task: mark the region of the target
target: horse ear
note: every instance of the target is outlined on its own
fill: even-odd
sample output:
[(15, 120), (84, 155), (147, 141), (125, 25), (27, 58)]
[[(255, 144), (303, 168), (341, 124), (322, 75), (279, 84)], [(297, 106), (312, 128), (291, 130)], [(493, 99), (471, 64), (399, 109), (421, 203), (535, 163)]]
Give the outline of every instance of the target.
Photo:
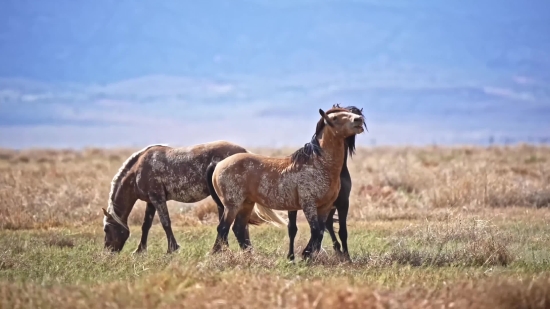
[(112, 216), (103, 208), (102, 208), (104, 215), (108, 218), (112, 218)]
[(334, 127), (334, 124), (333, 123), (322, 109), (319, 109), (319, 112), (322, 117), (325, 121), (330, 127)]

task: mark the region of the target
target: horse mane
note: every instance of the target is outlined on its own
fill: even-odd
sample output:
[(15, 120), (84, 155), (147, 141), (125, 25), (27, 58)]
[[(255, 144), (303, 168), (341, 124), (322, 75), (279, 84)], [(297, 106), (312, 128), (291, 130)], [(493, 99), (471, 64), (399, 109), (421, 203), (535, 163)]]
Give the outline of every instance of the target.
[[(345, 141), (346, 152), (348, 152), (350, 157), (352, 157), (354, 153), (355, 155), (356, 146), (355, 142), (356, 140), (356, 135), (353, 135), (346, 138)], [(355, 106), (349, 106), (344, 108), (349, 110), (353, 113), (362, 117), (365, 128), (368, 131), (366, 123), (365, 118), (362, 112), (362, 108), (360, 109)], [(337, 105), (333, 105), (333, 107), (340, 107), (339, 104), (335, 104)]]
[[(113, 178), (111, 183), (111, 187), (109, 197), (107, 212), (115, 221), (127, 229), (129, 228), (123, 222), (121, 218), (117, 215), (115, 211), (114, 196), (120, 187), (120, 180), (127, 174), (130, 169), (137, 161), (142, 153), (149, 149), (155, 146), (169, 146), (165, 144), (154, 144), (146, 147), (134, 153), (122, 164), (117, 173)], [(104, 224), (108, 224), (105, 216), (104, 218)]]
[[(290, 155), (290, 160), (293, 165), (300, 165), (308, 163), (312, 159), (314, 155), (321, 156), (322, 154), (322, 150), (318, 138), (322, 133), (325, 127), (325, 121), (323, 117), (321, 117), (316, 126), (316, 130), (310, 141)], [(351, 110), (337, 106), (333, 106), (333, 107), (325, 112), (327, 115), (332, 113), (341, 112), (349, 112)]]

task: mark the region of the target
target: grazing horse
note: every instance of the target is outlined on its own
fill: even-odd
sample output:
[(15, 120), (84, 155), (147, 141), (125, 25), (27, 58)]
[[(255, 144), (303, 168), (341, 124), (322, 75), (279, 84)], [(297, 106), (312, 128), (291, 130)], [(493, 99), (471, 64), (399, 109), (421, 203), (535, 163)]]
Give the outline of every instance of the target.
[[(349, 198), (352, 186), (352, 180), (347, 165), (348, 152), (351, 158), (355, 151), (355, 134), (345, 138), (344, 160), (340, 175), (340, 182), (341, 184), (337, 199), (334, 203), (335, 208), (331, 209), (326, 222), (326, 228), (332, 240), (334, 250), (340, 255), (344, 256), (348, 261), (351, 260), (349, 255), (347, 243), (347, 216), (349, 208)], [(290, 260), (294, 260), (294, 241), (298, 230), (296, 222), (297, 220), (297, 211), (288, 211), (288, 221), (289, 251), (287, 257)], [(338, 212), (339, 232), (338, 232), (342, 245), (338, 241), (335, 234), (333, 225), (334, 221), (334, 215), (337, 210)], [(362, 110), (354, 106), (345, 107), (355, 114), (359, 115), (364, 118)], [(364, 122), (365, 130), (367, 130), (366, 122)], [(332, 107), (340, 107), (338, 104)], [(322, 135), (316, 138), (322, 138)]]
[[(322, 117), (317, 124), (316, 132), (311, 142), (299, 149), (289, 157), (277, 158), (248, 153), (236, 154), (217, 163), (213, 162), (207, 169), (207, 178), (211, 196), (219, 207), (224, 207), (224, 212), (217, 229), (218, 234), (211, 253), (219, 252), (227, 242), (230, 226), (234, 221), (233, 230), (242, 250), (250, 247), (251, 243), (246, 231), (246, 226), (255, 205), (264, 207), (258, 211), (268, 209), (285, 210), (290, 211), (303, 210), (309, 224), (311, 232), (310, 240), (302, 253), (304, 258), (309, 258), (311, 254), (320, 251), (326, 219), (338, 195), (340, 188), (340, 174), (344, 160), (345, 138), (363, 132), (363, 118), (347, 109), (335, 107), (325, 112), (319, 108), (319, 112)], [(319, 142), (315, 136), (322, 133), (322, 138)]]
[[(187, 203), (197, 202), (207, 197), (210, 193), (204, 176), (206, 169), (211, 162), (216, 162), (237, 153), (249, 153), (245, 148), (223, 140), (182, 148), (175, 148), (164, 145), (151, 145), (131, 155), (122, 165), (112, 181), (107, 210), (103, 208), (105, 237), (104, 246), (114, 252), (121, 251), (130, 234), (127, 219), (135, 203), (139, 199), (147, 203), (142, 229), (142, 236), (138, 247), (134, 253), (146, 251), (148, 234), (154, 217), (157, 211), (168, 241), (167, 253), (171, 253), (180, 247), (177, 242), (172, 231), (170, 219), (166, 202), (172, 200)], [(255, 225), (265, 219), (282, 224), (287, 222), (269, 209), (264, 209), (260, 204), (256, 211), (262, 213), (261, 219), (253, 218), (247, 223)]]

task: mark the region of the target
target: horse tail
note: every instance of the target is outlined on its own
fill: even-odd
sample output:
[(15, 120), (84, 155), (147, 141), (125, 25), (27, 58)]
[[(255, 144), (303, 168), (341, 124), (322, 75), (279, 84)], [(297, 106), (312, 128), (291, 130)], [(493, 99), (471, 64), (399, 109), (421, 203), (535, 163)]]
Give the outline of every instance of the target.
[(109, 196), (107, 213), (111, 215), (113, 219), (123, 226), (126, 226), (115, 212), (114, 209), (114, 198), (121, 185), (121, 181), (138, 160), (143, 153), (149, 149), (156, 146), (168, 146), (164, 144), (153, 144), (155, 145), (150, 145), (134, 153), (124, 162), (115, 175), (112, 180), (111, 185)]
[[(280, 216), (271, 209), (260, 204), (256, 203), (254, 209), (253, 213), (248, 223), (258, 225), (264, 222), (270, 223), (277, 227), (285, 227), (289, 224), (287, 220)], [(254, 223), (250, 222), (250, 221), (254, 221)]]
[(219, 162), (211, 162), (207, 168), (206, 170), (207, 186), (210, 194), (212, 198), (215, 202), (217, 206), (218, 210), (218, 214), (220, 219), (220, 221), (225, 207), (224, 206), (215, 190), (214, 185), (213, 187), (212, 177), (215, 169), (218, 163)]

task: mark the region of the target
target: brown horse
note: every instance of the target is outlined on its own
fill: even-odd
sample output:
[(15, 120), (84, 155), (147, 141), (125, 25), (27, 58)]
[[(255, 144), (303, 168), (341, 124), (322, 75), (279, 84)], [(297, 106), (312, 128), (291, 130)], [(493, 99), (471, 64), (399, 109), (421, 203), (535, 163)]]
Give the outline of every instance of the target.
[[(142, 230), (141, 240), (135, 253), (146, 251), (148, 234), (154, 217), (157, 211), (168, 241), (168, 254), (180, 248), (172, 231), (171, 224), (166, 202), (172, 200), (187, 203), (197, 202), (205, 198), (210, 194), (205, 177), (205, 172), (210, 163), (219, 161), (236, 153), (249, 153), (245, 148), (225, 141), (217, 141), (184, 148), (174, 148), (163, 145), (151, 145), (133, 154), (124, 162), (112, 181), (107, 211), (103, 207), (104, 217), (105, 247), (114, 252), (121, 251), (130, 234), (127, 219), (135, 203), (139, 199), (147, 203)], [(263, 214), (247, 222), (254, 225), (260, 224), (262, 218), (286, 225), (286, 221), (278, 216), (273, 212), (258, 205), (257, 211)]]
[[(349, 208), (349, 201), (352, 185), (351, 176), (347, 167), (348, 153), (351, 158), (355, 152), (355, 142), (356, 134), (345, 138), (344, 162), (340, 174), (340, 190), (337, 198), (334, 203), (334, 207), (329, 214), (325, 226), (332, 240), (334, 249), (338, 255), (351, 262), (349, 254), (347, 240), (348, 236), (347, 229), (347, 216)], [(297, 218), (297, 211), (288, 211), (288, 224), (289, 246), (289, 252), (287, 256), (288, 260), (294, 260), (294, 242), (298, 229), (296, 224)], [(339, 229), (338, 233), (342, 244), (339, 243), (335, 233), (333, 225), (334, 221), (334, 214), (338, 210), (338, 217)], [(344, 107), (357, 115), (364, 117), (362, 110), (354, 106)], [(365, 131), (368, 129), (364, 121)], [(334, 107), (341, 107), (337, 104), (332, 106)], [(316, 136), (318, 139), (322, 137), (322, 133), (320, 136)], [(267, 220), (259, 223), (268, 223)]]
[[(351, 262), (349, 254), (347, 240), (348, 236), (347, 229), (347, 216), (349, 208), (349, 201), (352, 185), (351, 176), (347, 167), (348, 153), (351, 158), (355, 152), (355, 142), (356, 134), (346, 138), (345, 142), (344, 161), (340, 175), (340, 190), (337, 198), (333, 205), (335, 206), (329, 213), (325, 226), (332, 240), (334, 249), (338, 255)], [(294, 260), (294, 241), (298, 230), (296, 222), (297, 220), (297, 211), (288, 211), (288, 221), (289, 249), (287, 257), (290, 260)], [(339, 243), (335, 233), (333, 225), (335, 221), (334, 215), (338, 210), (338, 217), (339, 229), (338, 233), (342, 244)], [(364, 117), (362, 110), (355, 106), (344, 107), (357, 115)], [(269, 223), (269, 220), (261, 220), (258, 224)], [(313, 136), (318, 139), (322, 138), (322, 134)], [(318, 140), (312, 140), (312, 143), (318, 143)], [(365, 130), (368, 132), (366, 124), (364, 121)], [(251, 215), (258, 216), (257, 211)], [(340, 107), (338, 103), (332, 107)]]
[(283, 158), (276, 158), (247, 153), (236, 154), (217, 163), (212, 163), (207, 170), (207, 178), (211, 195), (218, 205), (225, 209), (217, 229), (218, 233), (212, 252), (218, 252), (227, 241), (230, 226), (234, 221), (233, 230), (241, 248), (246, 249), (252, 245), (246, 231), (246, 226), (255, 205), (270, 209), (293, 211), (303, 209), (311, 230), (310, 241), (302, 253), (304, 258), (309, 258), (311, 254), (320, 250), (326, 219), (338, 195), (340, 188), (340, 174), (344, 160), (345, 138), (363, 132), (363, 118), (347, 109), (335, 107), (325, 112), (320, 108), (319, 112), (322, 117), (317, 124), (316, 135), (322, 134), (322, 138), (317, 144), (315, 134), (312, 141), (289, 157)]

